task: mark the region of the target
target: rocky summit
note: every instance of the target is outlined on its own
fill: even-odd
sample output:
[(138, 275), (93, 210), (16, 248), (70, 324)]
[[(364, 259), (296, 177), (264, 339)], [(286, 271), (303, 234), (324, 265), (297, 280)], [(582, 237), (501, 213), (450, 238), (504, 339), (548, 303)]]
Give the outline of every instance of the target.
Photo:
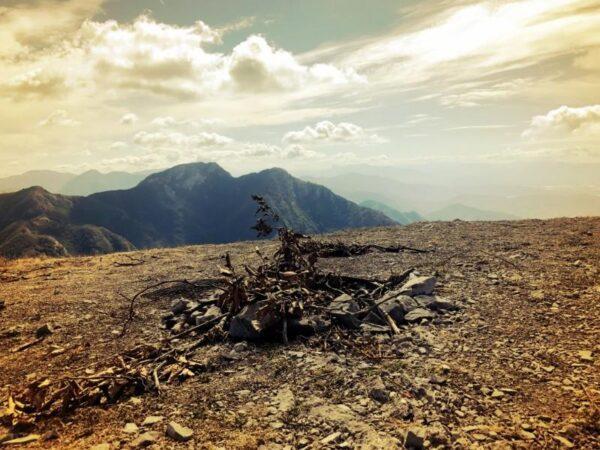
[[(334, 449), (474, 449), (507, 448), (538, 449), (598, 449), (600, 334), (600, 222), (598, 218), (486, 223), (448, 222), (340, 232), (311, 238), (314, 243), (289, 260), (276, 241), (156, 249), (92, 257), (3, 261), (0, 270), (4, 307), (0, 312), (0, 342), (7, 351), (0, 353), (0, 443), (31, 448), (121, 448)], [(285, 270), (281, 264), (297, 264), (297, 270)]]

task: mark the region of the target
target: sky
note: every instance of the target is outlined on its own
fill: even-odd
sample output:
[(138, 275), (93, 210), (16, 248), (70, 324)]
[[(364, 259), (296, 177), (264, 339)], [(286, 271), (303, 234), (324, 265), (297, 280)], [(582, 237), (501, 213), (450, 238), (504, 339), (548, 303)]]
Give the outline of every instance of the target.
[(507, 162), (600, 163), (600, 2), (596, 0), (370, 0), (253, 0), (0, 0), (0, 177), (35, 169), (50, 169), (79, 173), (91, 169), (136, 171), (161, 168), (194, 161), (216, 161), (235, 174), (276, 166), (305, 173), (326, 167), (365, 166), (393, 167), (434, 162), (496, 163)]

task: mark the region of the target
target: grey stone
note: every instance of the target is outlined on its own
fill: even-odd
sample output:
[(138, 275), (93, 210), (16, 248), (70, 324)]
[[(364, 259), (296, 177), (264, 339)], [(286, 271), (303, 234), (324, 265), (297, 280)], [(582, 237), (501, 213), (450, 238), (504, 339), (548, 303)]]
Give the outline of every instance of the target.
[(374, 323), (367, 323), (363, 322), (360, 327), (361, 331), (370, 333), (379, 334), (387, 333), (390, 331), (389, 326), (386, 325), (386, 326)]
[(329, 309), (332, 310), (348, 312), (356, 312), (360, 309), (358, 305), (354, 299), (350, 295), (346, 294), (342, 294), (330, 302)]
[(329, 306), (330, 315), (333, 321), (347, 328), (356, 329), (360, 328), (361, 322), (353, 313), (354, 313), (360, 310), (358, 305), (350, 295), (346, 294), (342, 294), (332, 301)]
[(199, 313), (199, 314), (195, 321), (196, 324), (199, 325), (206, 323), (222, 315), (221, 309), (217, 306), (213, 305), (208, 308), (203, 314)]
[(248, 351), (249, 347), (247, 342), (239, 342), (235, 344), (234, 345), (232, 351), (236, 353), (240, 353)]
[(245, 306), (232, 320), (230, 324), (229, 331), (230, 336), (235, 339), (244, 339), (253, 340), (261, 338), (264, 332), (277, 323), (277, 319), (273, 311), (267, 309), (266, 312), (263, 308), (268, 307), (267, 301), (261, 301)]
[(178, 321), (171, 327), (171, 331), (176, 334), (181, 332), (183, 329), (184, 322), (182, 321)]
[(420, 306), (428, 308), (435, 311), (447, 311), (456, 309), (456, 305), (452, 302), (442, 297), (436, 296), (429, 296), (422, 295), (414, 297)]
[(342, 311), (338, 310), (334, 310), (329, 312), (333, 321), (347, 328), (353, 329), (357, 329), (361, 327), (361, 321), (351, 312)]
[(384, 311), (389, 314), (396, 323), (400, 324), (405, 322), (405, 318), (406, 314), (413, 310), (418, 308), (418, 304), (415, 300), (410, 297), (405, 295), (401, 295), (392, 299), (381, 306)]
[(184, 312), (186, 312), (190, 313), (194, 311), (199, 308), (199, 303), (193, 300), (187, 299), (184, 301), (186, 307)]
[(45, 337), (52, 334), (54, 331), (54, 329), (51, 324), (47, 323), (37, 329), (35, 333), (36, 338), (40, 338)]
[(149, 416), (145, 418), (141, 425), (144, 426), (151, 426), (162, 421), (165, 418), (162, 416)]
[(456, 310), (458, 309), (457, 305), (453, 302), (449, 300), (442, 297), (435, 296), (434, 301), (431, 306), (433, 310), (440, 311), (449, 311)]
[(373, 381), (369, 391), (369, 394), (371, 398), (381, 403), (387, 403), (390, 399), (390, 395), (385, 385), (380, 377), (376, 377)]
[(138, 432), (139, 430), (138, 426), (134, 423), (126, 423), (126, 424), (123, 429), (123, 432), (130, 434), (134, 434)]
[(171, 329), (177, 322), (178, 324), (178, 318), (177, 318), (171, 313), (170, 312), (170, 316), (166, 316), (163, 320), (164, 324), (167, 329)]
[(320, 443), (324, 445), (326, 445), (334, 442), (338, 440), (338, 439), (341, 435), (341, 432), (338, 431), (331, 434), (320, 440)]
[(172, 421), (168, 424), (166, 432), (167, 436), (175, 440), (180, 442), (184, 442), (190, 440), (193, 435), (193, 430), (192, 430), (177, 423)]
[(318, 315), (314, 315), (305, 318), (289, 320), (288, 331), (292, 336), (296, 335), (309, 336), (316, 333), (323, 333), (331, 327), (331, 321), (324, 317)]
[(411, 279), (404, 284), (400, 290), (400, 294), (408, 295), (412, 297), (419, 295), (431, 295), (434, 290), (436, 282), (436, 277), (428, 277), (422, 276), (420, 277), (415, 277)]
[(173, 303), (171, 307), (171, 312), (174, 314), (180, 314), (184, 312), (187, 308), (187, 303), (185, 299), (181, 298), (180, 299), (176, 299)]
[(131, 446), (135, 448), (141, 448), (149, 446), (156, 442), (159, 438), (158, 432), (150, 431), (151, 432), (146, 432), (140, 435), (134, 440), (131, 442)]
[(410, 323), (414, 322), (418, 322), (424, 319), (429, 320), (435, 318), (435, 314), (430, 311), (423, 308), (418, 308), (411, 311), (403, 318)]
[(288, 413), (294, 408), (296, 404), (296, 400), (294, 395), (290, 388), (286, 387), (279, 390), (274, 400), (277, 405), (278, 411), (282, 413)]
[(353, 297), (348, 294), (345, 293), (340, 295), (331, 301), (333, 302), (331, 303), (347, 303), (353, 301)]
[(186, 317), (186, 322), (190, 325), (194, 325), (198, 324), (198, 319), (199, 319), (203, 316), (202, 312), (198, 311), (194, 311)]
[(404, 444), (407, 449), (420, 450), (424, 448), (424, 444), (426, 439), (426, 431), (424, 427), (411, 427), (407, 432), (405, 438)]
[(419, 295), (414, 298), (417, 303), (418, 303), (419, 307), (433, 309), (431, 305), (434, 303), (434, 296), (424, 295)]
[[(404, 295), (398, 295), (380, 304), (380, 308), (388, 314), (398, 324), (402, 324), (406, 323), (405, 319), (405, 315), (409, 312), (419, 307), (419, 304), (411, 297)], [(365, 317), (365, 322), (381, 325), (387, 325), (374, 311), (372, 311)]]

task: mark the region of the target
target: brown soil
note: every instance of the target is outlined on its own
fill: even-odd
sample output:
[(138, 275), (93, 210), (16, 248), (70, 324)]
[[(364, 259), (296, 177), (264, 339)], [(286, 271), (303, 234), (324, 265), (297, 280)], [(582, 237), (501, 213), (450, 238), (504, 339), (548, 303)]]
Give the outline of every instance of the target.
[[(421, 274), (438, 274), (438, 293), (458, 303), (462, 309), (431, 324), (404, 326), (400, 337), (381, 337), (367, 348), (336, 352), (313, 341), (294, 341), (287, 347), (277, 343), (248, 346), (245, 350), (228, 342), (200, 348), (194, 359), (213, 362), (213, 368), (180, 384), (167, 384), (159, 395), (150, 393), (109, 406), (80, 409), (68, 416), (44, 420), (32, 432), (55, 438), (36, 442), (31, 448), (88, 448), (106, 442), (113, 448), (127, 448), (137, 435), (123, 432), (126, 422), (140, 423), (148, 416), (164, 416), (164, 420), (147, 429), (160, 432), (154, 448), (401, 448), (408, 429), (425, 435), (425, 444), (442, 448), (600, 448), (600, 217), (558, 220), (481, 223), (420, 223), (401, 228), (359, 230), (328, 235), (327, 239), (435, 249), (430, 253), (371, 254), (357, 257), (320, 260), (321, 269), (381, 279), (414, 266)], [(157, 342), (169, 334), (160, 328), (160, 316), (170, 308), (170, 298), (142, 299), (128, 334), (118, 337), (130, 305), (119, 293), (130, 295), (148, 285), (167, 279), (196, 279), (217, 276), (220, 256), (229, 250), (235, 263), (256, 261), (253, 243), (242, 243), (148, 250), (134, 253), (63, 259), (30, 259), (0, 262), (0, 300), (5, 300), (5, 308), (0, 310), (0, 394), (3, 401), (11, 390), (42, 374), (54, 377), (110, 366), (119, 353), (141, 343)], [(32, 338), (36, 329), (47, 322), (58, 326), (54, 333), (40, 343), (20, 352), (10, 351)], [(192, 441), (179, 443), (164, 435), (170, 420), (195, 430)], [(394, 357), (377, 358), (377, 349), (393, 350)], [(377, 386), (389, 396), (384, 402), (372, 393)], [(270, 241), (257, 244), (267, 253), (275, 247)], [(55, 349), (64, 349), (63, 354), (49, 355)]]

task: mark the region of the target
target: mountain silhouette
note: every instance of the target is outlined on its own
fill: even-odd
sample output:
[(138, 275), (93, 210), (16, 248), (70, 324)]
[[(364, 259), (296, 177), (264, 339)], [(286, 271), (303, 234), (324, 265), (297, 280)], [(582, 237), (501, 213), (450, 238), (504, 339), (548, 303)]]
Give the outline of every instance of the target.
[(30, 257), (42, 255), (53, 256), (64, 256), (72, 254), (95, 254), (130, 250), (134, 248), (127, 240), (105, 228), (89, 224), (75, 224), (70, 222), (69, 215), (77, 199), (51, 193), (40, 187), (31, 187), (12, 194), (0, 194), (0, 255), (7, 257)]
[(424, 220), (424, 219), (421, 215), (414, 211), (400, 211), (396, 209), (391, 207), (385, 203), (374, 200), (366, 200), (358, 204), (364, 207), (379, 211), (383, 213), (397, 222), (404, 225)]
[[(38, 254), (62, 255), (104, 253), (139, 248), (162, 247), (190, 244), (230, 242), (255, 238), (255, 233), (249, 228), (254, 224), (256, 205), (251, 199), (252, 194), (262, 195), (280, 217), (282, 224), (304, 233), (319, 233), (348, 228), (395, 225), (394, 221), (383, 214), (357, 205), (333, 193), (324, 187), (297, 179), (282, 169), (271, 169), (238, 177), (234, 177), (215, 163), (195, 163), (178, 166), (151, 175), (131, 189), (97, 193), (86, 197), (71, 197), (52, 194), (39, 187), (0, 196), (0, 210), (3, 214), (0, 223), (0, 254), (11, 257)], [(30, 236), (24, 240), (18, 233)], [(28, 202), (26, 207), (13, 207)]]
[(0, 178), (0, 193), (13, 192), (33, 186), (38, 186), (56, 194), (86, 196), (94, 193), (111, 190), (132, 188), (154, 171), (133, 172), (133, 173), (116, 171), (104, 173), (94, 170), (87, 171), (78, 175), (69, 173), (46, 170), (31, 170), (18, 175)]

